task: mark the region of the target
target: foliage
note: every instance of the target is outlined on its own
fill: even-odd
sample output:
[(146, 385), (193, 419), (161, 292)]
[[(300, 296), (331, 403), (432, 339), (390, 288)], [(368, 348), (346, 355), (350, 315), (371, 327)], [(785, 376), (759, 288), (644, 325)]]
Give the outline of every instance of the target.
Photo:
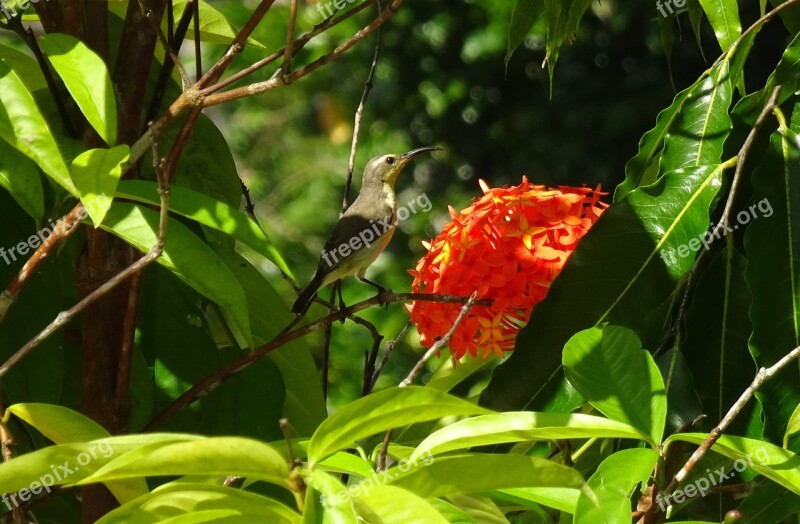
[[(655, 122), (625, 165), (603, 162), (583, 134), (588, 153), (577, 149), (562, 127), (534, 133), (542, 115), (518, 110), (532, 98), (552, 99), (551, 114), (591, 125), (589, 104), (561, 103), (578, 76), (568, 68), (567, 44), (609, 46), (590, 34), (624, 33), (654, 10), (585, 1), (522, 0), (495, 10), (467, 3), (462, 14), (440, 2), (340, 4), (344, 17), (323, 16), (330, 2), (301, 7), (295, 24), (288, 5), (141, 1), (88, 6), (8, 3), (0, 61), (0, 277), (9, 283), (0, 297), (1, 408), (0, 510), (15, 522), (631, 522), (722, 521), (733, 510), (748, 522), (795, 522), (800, 511), (800, 393), (797, 262), (800, 159), (800, 0), (758, 5), (689, 0), (684, 14), (670, 1), (657, 2), (652, 27), (667, 58), (677, 64), (691, 44), (710, 57), (709, 27), (721, 52), (704, 70), (671, 76), (681, 87), (671, 102), (649, 95), (646, 116)], [(351, 130), (340, 107), (356, 106), (372, 49), (359, 39), (384, 30), (374, 98), (382, 118), (366, 116), (362, 155), (432, 143), (459, 126), (460, 148), (446, 160), (471, 187), (475, 172), (492, 168), (510, 175), (537, 149), (569, 166), (597, 162), (590, 188), (624, 170), (610, 206), (575, 248), (575, 235), (505, 361), (432, 359), (455, 333), (476, 297), (447, 297), (451, 311), (422, 342), (430, 349), (420, 361), (401, 336), (383, 347), (389, 367), (377, 359), (384, 333), (396, 333), (407, 320), (402, 310), (363, 309), (380, 303), (362, 290), (346, 290), (347, 308), (298, 327), (289, 310), (293, 286), (306, 272), (305, 236), (334, 221), (341, 180), (330, 176)], [(480, 74), (503, 77), (521, 91), (533, 57), (545, 64), (535, 72), (538, 92), (519, 103), (499, 96), (484, 77), (452, 74), (454, 62), (488, 65)], [(191, 5), (198, 6), (197, 53), (176, 72), (156, 33), (160, 27), (170, 46), (193, 34)], [(431, 161), (414, 171), (416, 195), (455, 187), (453, 203), (468, 193), (451, 179), (432, 181)], [(447, 212), (442, 204), (431, 217), (415, 216), (406, 231), (414, 238), (431, 237)], [(491, 147), (522, 135), (534, 143), (496, 160)], [(303, 336), (349, 318), (332, 340)], [(265, 210), (257, 218), (243, 184), (247, 181)], [(538, 229), (516, 242), (536, 254)], [(575, 184), (555, 166), (546, 184)], [(336, 363), (358, 364), (358, 380), (348, 379)], [(679, 41), (680, 23), (688, 22), (696, 42)], [(405, 274), (396, 254), (381, 273)], [(325, 136), (303, 137), (316, 119)], [(302, 89), (318, 89), (310, 105)], [(645, 37), (633, 41), (644, 50), (652, 43)]]

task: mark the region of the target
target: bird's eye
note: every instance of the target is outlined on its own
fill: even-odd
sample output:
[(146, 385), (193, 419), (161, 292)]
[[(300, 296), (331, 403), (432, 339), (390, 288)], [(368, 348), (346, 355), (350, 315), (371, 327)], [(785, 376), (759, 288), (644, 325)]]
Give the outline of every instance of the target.
[(391, 165), (392, 165), (395, 163), (396, 159), (394, 156), (390, 156), (385, 159), (386, 164)]

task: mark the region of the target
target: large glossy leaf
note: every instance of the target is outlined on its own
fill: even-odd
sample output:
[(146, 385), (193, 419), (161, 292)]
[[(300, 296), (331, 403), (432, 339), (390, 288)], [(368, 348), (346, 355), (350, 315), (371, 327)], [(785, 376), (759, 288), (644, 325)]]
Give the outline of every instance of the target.
[[(214, 252), (185, 226), (176, 220), (169, 219), (168, 231), (162, 256), (157, 259), (159, 263), (170, 270), (196, 290), (222, 307), (229, 315), (232, 322), (243, 333), (250, 335), (248, 311), (244, 291), (236, 278)], [(102, 228), (118, 236), (143, 252), (149, 251), (156, 244), (159, 219), (158, 212), (128, 203), (115, 203), (108, 212)]]
[[(748, 314), (751, 298), (744, 276), (746, 261), (736, 250), (732, 242), (728, 242), (724, 250), (717, 255), (698, 281), (696, 290), (686, 316), (686, 339), (682, 347), (682, 352), (689, 366), (695, 374), (695, 387), (703, 404), (704, 412), (713, 424), (721, 420), (753, 379), (757, 370), (747, 346), (752, 327)], [(750, 404), (737, 419), (728, 431), (745, 436), (747, 422), (754, 406)]]
[(497, 489), (540, 486), (553, 487), (586, 488), (584, 482), (580, 474), (575, 470), (548, 460), (523, 455), (479, 454), (460, 455), (437, 457), (433, 462), (427, 465), (420, 463), (406, 472), (399, 472), (396, 467), (386, 471), (390, 485), (401, 487), (419, 495), (427, 497), (437, 497), (468, 493), (478, 493)]
[[(300, 516), (297, 512), (274, 499), (239, 489), (204, 484), (184, 483), (171, 483), (115, 509), (98, 520), (96, 524), (121, 524), (134, 522), (144, 524), (164, 522), (168, 519), (171, 524), (179, 516), (194, 516), (194, 520), (186, 520), (186, 522), (239, 522), (239, 520), (227, 520), (233, 518), (243, 519), (242, 522), (268, 522), (277, 524), (298, 522)], [(225, 511), (224, 515), (218, 513), (211, 515), (206, 512), (213, 511)]]
[(116, 145), (117, 118), (114, 91), (110, 76), (102, 59), (84, 43), (72, 36), (66, 34), (52, 33), (39, 38), (39, 45), (62, 80), (88, 122), (109, 146)]
[(739, 20), (737, 0), (699, 0), (702, 7), (706, 14), (721, 48), (724, 53), (741, 34), (741, 24)]
[(79, 193), (82, 202), (96, 227), (100, 226), (111, 204), (122, 172), (122, 164), (128, 160), (130, 153), (130, 149), (126, 144), (108, 149), (94, 149), (86, 151), (74, 159), (70, 167), (70, 175)]
[(391, 388), (366, 396), (345, 406), (323, 422), (314, 434), (309, 444), (308, 455), (309, 462), (313, 465), (334, 452), (351, 446), (361, 439), (386, 430), (415, 423), (438, 419), (447, 416), (464, 416), (489, 413), (487, 410), (453, 396), (441, 392), (418, 386), (410, 386), (405, 388)]
[(157, 476), (188, 475), (233, 475), (262, 480), (285, 487), (289, 482), (289, 472), (288, 467), (282, 456), (270, 446), (259, 441), (238, 437), (211, 437), (179, 442), (157, 442), (141, 446), (113, 459), (88, 477), (81, 480), (78, 484), (86, 484), (111, 480)]
[[(749, 260), (744, 274), (753, 298), (749, 313), (753, 324), (753, 331), (749, 341), (750, 349), (759, 367), (772, 365), (789, 351), (800, 344), (800, 279), (800, 152), (797, 145), (798, 136), (788, 129), (787, 136), (772, 135), (770, 144), (753, 175), (754, 197), (759, 217), (749, 224), (744, 238)], [(788, 419), (800, 400), (800, 369), (795, 362), (764, 384), (756, 394), (762, 403), (765, 417), (765, 434), (775, 443), (781, 443)]]
[(4, 141), (0, 139), (0, 187), (5, 188), (19, 205), (33, 218), (38, 222), (42, 220), (44, 212), (43, 191), (41, 178), (35, 164), (28, 158)]
[(31, 93), (41, 89), (47, 89), (46, 81), (38, 64), (33, 57), (14, 48), (0, 42), (0, 59), (15, 71)]
[(350, 492), (337, 478), (323, 471), (316, 469), (305, 474), (304, 479), (308, 488), (306, 494), (303, 523), (336, 524), (356, 524), (357, 516)]
[(17, 74), (3, 61), (0, 65), (0, 137), (16, 149), (32, 160), (52, 179), (73, 195), (78, 194), (69, 176), (69, 171), (50, 130), (32, 96)]
[[(246, 245), (272, 262), (280, 269), (291, 277), (292, 273), (280, 254), (258, 225), (246, 215), (226, 203), (194, 190), (174, 185), (170, 190), (170, 211), (194, 220), (201, 224), (223, 232)], [(120, 182), (116, 190), (117, 196), (145, 203), (158, 205), (160, 201), (157, 183), (143, 180), (125, 180)]]
[(650, 475), (654, 468), (658, 459), (658, 454), (655, 450), (647, 449), (626, 449), (613, 454), (604, 460), (586, 482), (597, 498), (599, 503), (595, 503), (582, 493), (579, 498), (574, 519), (574, 524), (593, 524), (601, 522), (626, 522), (630, 520), (631, 510), (631, 504), (630, 497), (635, 487)]
[(658, 174), (658, 159), (667, 133), (676, 120), (683, 108), (689, 94), (702, 82), (704, 77), (700, 78), (696, 83), (677, 94), (670, 106), (659, 113), (656, 119), (655, 127), (646, 132), (639, 141), (639, 148), (637, 154), (628, 161), (625, 166), (625, 180), (617, 186), (614, 196), (614, 201), (619, 202), (629, 193), (638, 187), (650, 185), (655, 181)]
[(657, 366), (649, 353), (641, 348), (641, 343), (635, 332), (625, 328), (608, 325), (604, 327), (597, 327), (577, 333), (565, 345), (562, 358), (567, 378), (584, 398), (597, 409), (610, 418), (631, 426), (649, 436), (650, 445), (656, 446), (661, 440), (664, 430), (667, 410), (665, 386)]
[(581, 414), (522, 412), (508, 412), (474, 417), (456, 422), (434, 432), (419, 444), (409, 460), (414, 461), (424, 454), (439, 454), (454, 450), (501, 443), (540, 440), (548, 440), (586, 438), (623, 438), (648, 440), (649, 436), (629, 425), (601, 417)]
[(669, 129), (664, 140), (664, 149), (660, 158), (660, 172), (664, 173), (675, 169), (707, 165), (715, 165), (720, 162), (724, 143), (732, 126), (728, 112), (732, 96), (732, 88), (728, 60), (722, 60), (709, 74), (691, 88), (685, 101), (673, 124)]
[(670, 304), (676, 285), (693, 264), (694, 252), (700, 248), (700, 239), (709, 224), (709, 207), (721, 184), (722, 169), (709, 166), (667, 172), (656, 184), (633, 191), (622, 201), (609, 208), (581, 242), (552, 286), (546, 299), (533, 309), (529, 323), (518, 335), (514, 352), (509, 359), (494, 369), (492, 379), (480, 399), (483, 404), (498, 411), (526, 409), (544, 410), (561, 380), (561, 352), (566, 342), (574, 333), (605, 321), (632, 329), (641, 337), (645, 347), (654, 348), (660, 343), (666, 324), (665, 307)]
[[(734, 460), (734, 468), (738, 471), (742, 471), (745, 467), (753, 470), (797, 494), (800, 494), (800, 456), (789, 451), (764, 441), (731, 435), (722, 435), (710, 450)], [(707, 435), (702, 433), (678, 433), (669, 437), (665, 442), (665, 447), (675, 441), (689, 442), (698, 445), (704, 441)]]
[(754, 487), (740, 504), (737, 509), (741, 512), (746, 522), (762, 522), (767, 523), (782, 522), (789, 517), (800, 513), (800, 495), (789, 491), (779, 484), (762, 478)]

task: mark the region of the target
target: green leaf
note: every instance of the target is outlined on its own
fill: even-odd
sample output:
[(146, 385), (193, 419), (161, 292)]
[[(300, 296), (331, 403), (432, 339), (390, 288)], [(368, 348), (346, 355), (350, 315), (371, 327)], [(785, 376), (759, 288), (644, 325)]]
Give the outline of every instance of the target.
[(664, 381), (667, 394), (667, 423), (666, 432), (670, 433), (694, 421), (696, 417), (704, 413), (701, 401), (697, 393), (691, 371), (687, 365), (682, 352), (678, 348), (674, 347), (660, 356), (657, 362)]
[(526, 36), (530, 31), (536, 20), (542, 12), (544, 8), (543, 0), (516, 0), (508, 30), (508, 40), (506, 54), (504, 60), (507, 67), (509, 61), (514, 52), (524, 40)]
[(660, 172), (664, 173), (676, 169), (706, 165), (715, 165), (720, 162), (724, 143), (732, 127), (731, 120), (728, 111), (732, 97), (732, 90), (728, 60), (722, 60), (709, 74), (691, 88), (673, 124), (669, 129), (664, 140), (664, 149), (660, 158)]
[[(239, 31), (225, 16), (225, 15), (206, 1), (201, 0), (199, 4), (200, 32), (200, 38), (203, 42), (227, 44), (231, 43)], [(179, 20), (186, 6), (186, 0), (173, 0), (173, 11), (175, 20)], [(264, 45), (251, 37), (247, 39), (248, 45), (264, 49)], [(194, 39), (194, 33), (190, 30), (187, 34), (187, 39)]]
[(341, 524), (356, 524), (357, 518), (350, 491), (336, 478), (329, 474), (317, 469), (304, 474), (304, 479), (308, 487), (305, 500), (304, 523)]
[(783, 448), (788, 448), (788, 440), (790, 436), (796, 433), (800, 432), (800, 404), (798, 404), (788, 421), (786, 431), (784, 435), (783, 444)]
[(741, 34), (741, 24), (739, 20), (737, 0), (699, 0), (713, 29), (717, 39), (723, 52), (727, 50)]
[(73, 195), (77, 195), (77, 191), (69, 177), (69, 171), (50, 130), (31, 94), (14, 71), (4, 63), (0, 63), (0, 137), (35, 163), (52, 179)]
[[(490, 498), (473, 495), (453, 495), (448, 497), (448, 500), (454, 504), (458, 509), (466, 512), (468, 516), (472, 518), (472, 522), (484, 524), (508, 524), (509, 522), (500, 509)], [(433, 499), (434, 502), (442, 499)]]
[[(749, 346), (758, 367), (769, 367), (800, 343), (800, 298), (797, 291), (800, 287), (800, 254), (797, 247), (800, 242), (800, 152), (797, 146), (798, 135), (789, 129), (784, 137), (776, 133), (771, 137), (769, 146), (761, 157), (752, 177), (755, 209), (759, 217), (748, 225), (744, 241), (748, 258), (745, 277), (753, 298), (749, 315), (753, 325)], [(756, 394), (763, 406), (765, 425), (765, 434), (772, 442), (781, 442), (788, 420), (800, 400), (800, 372), (797, 365), (790, 365), (764, 384)]]
[(369, 489), (360, 489), (356, 497), (367, 505), (384, 524), (405, 524), (415, 522), (437, 524), (447, 524), (448, 522), (437, 510), (422, 497), (398, 487), (377, 484)]
[(721, 184), (722, 167), (703, 166), (666, 173), (656, 184), (634, 190), (624, 200), (611, 206), (581, 241), (552, 285), (546, 298), (533, 309), (530, 320), (517, 337), (515, 350), (508, 359), (494, 369), (491, 380), (481, 397), (481, 404), (499, 411), (527, 409), (546, 411), (561, 380), (561, 353), (565, 343), (575, 332), (606, 322), (630, 328), (637, 332), (646, 347), (656, 347), (661, 343), (668, 308), (676, 286), (693, 264), (694, 252), (698, 249), (709, 222), (709, 207)]
[[(311, 435), (327, 415), (320, 377), (308, 342), (304, 339), (298, 339), (268, 353), (266, 357), (280, 370), (285, 388), (285, 401), (283, 407), (283, 416), (290, 420), (293, 428), (301, 435)], [(242, 285), (246, 296), (253, 339), (254, 347), (258, 347), (270, 341), (292, 321), (293, 317), (285, 300), (251, 264), (238, 254), (227, 254), (219, 252), (219, 255)]]
[(454, 450), (501, 443), (540, 440), (574, 439), (583, 438), (623, 438), (649, 440), (649, 436), (629, 425), (601, 417), (581, 414), (523, 412), (509, 412), (478, 416), (458, 421), (434, 432), (418, 445), (410, 460), (414, 461), (424, 454), (439, 454)]
[[(745, 467), (753, 470), (797, 494), (800, 494), (800, 456), (765, 441), (730, 435), (722, 435), (710, 450), (714, 452), (734, 460), (734, 468), (738, 472), (743, 471)], [(702, 443), (708, 435), (703, 433), (676, 433), (665, 440), (665, 447), (677, 440), (697, 444)]]
[(88, 477), (77, 483), (86, 484), (111, 480), (157, 476), (188, 475), (233, 475), (262, 480), (285, 487), (289, 485), (289, 472), (288, 467), (282, 456), (270, 446), (252, 439), (237, 437), (212, 437), (180, 442), (157, 442), (141, 446), (113, 459)]
[[(748, 340), (752, 331), (752, 324), (748, 315), (751, 299), (750, 291), (745, 280), (746, 259), (736, 251), (733, 242), (728, 242), (725, 247), (712, 261), (699, 280), (690, 306), (686, 315), (686, 339), (682, 346), (682, 352), (690, 368), (698, 374), (695, 381), (696, 389), (703, 404), (703, 411), (711, 421), (719, 421), (752, 381), (757, 369), (748, 348)], [(754, 402), (745, 408), (728, 431), (741, 435), (745, 434), (749, 415), (755, 407)]]
[[(185, 226), (176, 220), (169, 219), (167, 235), (162, 256), (156, 260), (203, 295), (220, 305), (229, 316), (229, 320), (243, 333), (250, 334), (247, 306), (244, 291), (236, 278), (214, 252)], [(109, 210), (102, 228), (118, 236), (144, 253), (148, 252), (156, 243), (159, 220), (159, 213), (128, 203), (117, 202)]]
[(206, 484), (184, 483), (167, 484), (108, 513), (99, 520), (96, 524), (121, 524), (133, 522), (144, 524), (166, 522), (172, 523), (182, 516), (188, 518), (180, 522), (230, 522), (221, 518), (223, 514), (209, 514), (210, 511), (223, 511), (225, 516), (248, 519), (249, 522), (292, 523), (299, 521), (300, 516), (296, 511), (273, 499), (239, 489)]
[[(237, 209), (221, 201), (194, 190), (174, 185), (170, 190), (170, 211), (186, 217), (199, 223), (227, 234), (246, 245), (272, 262), (287, 275), (293, 276), (292, 272), (269, 239), (255, 222)], [(122, 180), (116, 188), (116, 196), (144, 203), (160, 205), (157, 183), (143, 180)]]
[(12, 405), (6, 409), (6, 414), (12, 414), (28, 423), (50, 440), (57, 444), (62, 444), (101, 439), (110, 435), (104, 428), (91, 419), (68, 408), (56, 405), (40, 403), (21, 403)]
[(44, 213), (44, 202), (42, 182), (35, 164), (28, 158), (4, 141), (0, 139), (0, 186), (4, 187), (21, 207), (33, 218), (38, 222), (42, 220)]
[(511, 488), (493, 491), (492, 494), (493, 498), (514, 503), (527, 507), (536, 507), (539, 505), (550, 507), (567, 513), (574, 514), (576, 509), (580, 490), (574, 488), (548, 487), (537, 487), (533, 488)]
[(702, 78), (695, 83), (677, 94), (670, 106), (659, 113), (656, 119), (655, 127), (644, 134), (639, 143), (638, 153), (625, 164), (625, 180), (617, 186), (614, 196), (614, 201), (619, 202), (629, 193), (638, 187), (652, 184), (658, 176), (658, 160), (667, 132), (677, 119), (685, 104), (689, 94), (702, 82)]
[(622, 327), (607, 325), (586, 330), (576, 334), (565, 345), (562, 358), (567, 378), (584, 398), (601, 412), (610, 418), (632, 426), (650, 437), (650, 444), (654, 446), (659, 444), (663, 435), (667, 410), (665, 386), (657, 366), (648, 352), (641, 349), (641, 343), (635, 332)]
[(391, 468), (385, 472), (390, 485), (401, 487), (421, 496), (430, 497), (438, 497), (469, 493), (478, 493), (497, 489), (540, 486), (555, 487), (585, 488), (584, 482), (580, 474), (575, 470), (548, 460), (522, 455), (467, 454), (461, 455), (437, 457), (436, 460), (427, 465), (420, 463), (405, 472), (401, 472), (396, 468)]
[(308, 453), (309, 462), (312, 466), (333, 453), (352, 446), (356, 441), (386, 430), (415, 423), (438, 419), (447, 416), (486, 414), (487, 410), (453, 396), (417, 385), (403, 388), (397, 387), (384, 390), (359, 399), (345, 406), (323, 422), (314, 434), (309, 444)]
[(492, 362), (492, 359), (465, 358), (456, 363), (450, 356), (443, 357), (444, 362), (438, 367), (426, 384), (426, 387), (442, 391), (449, 391), (457, 385), (482, 369)]
[(658, 459), (658, 454), (655, 450), (647, 449), (626, 449), (615, 453), (604, 460), (587, 482), (600, 503), (597, 505), (582, 493), (579, 497), (574, 520), (574, 524), (594, 524), (600, 522), (628, 522), (631, 517), (631, 503), (630, 498), (635, 487), (644, 479), (648, 478)]
[(15, 71), (28, 89), (32, 93), (38, 90), (43, 90), (47, 89), (47, 84), (40, 68), (34, 57), (22, 52), (15, 48), (0, 43), (0, 59)]
[(742, 514), (746, 522), (758, 522), (760, 518), (763, 523), (783, 522), (790, 517), (800, 514), (800, 496), (769, 480), (764, 479), (753, 483), (756, 485), (749, 492), (737, 508)]
[[(72, 443), (52, 446), (19, 456), (10, 461), (0, 464), (0, 493), (12, 493), (24, 489), (32, 492), (46, 490), (55, 485), (75, 485), (118, 457), (149, 443), (173, 442), (197, 437), (177, 434), (148, 434), (105, 438), (93, 441)], [(106, 484), (120, 503), (125, 503), (148, 492), (146, 486), (142, 481), (109, 482)]]
[(70, 175), (78, 191), (82, 202), (96, 227), (100, 226), (112, 202), (122, 171), (122, 166), (128, 159), (130, 155), (130, 149), (126, 144), (108, 149), (94, 149), (86, 151), (74, 159), (70, 168)]
[(39, 38), (39, 45), (62, 80), (88, 122), (109, 146), (116, 144), (117, 117), (114, 91), (110, 76), (102, 59), (93, 51), (77, 38), (64, 34), (52, 33)]

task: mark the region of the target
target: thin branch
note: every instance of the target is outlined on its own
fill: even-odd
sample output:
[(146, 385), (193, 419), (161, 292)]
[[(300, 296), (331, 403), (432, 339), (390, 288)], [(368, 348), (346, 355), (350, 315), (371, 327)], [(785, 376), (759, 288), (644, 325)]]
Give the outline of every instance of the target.
[[(327, 19), (313, 28), (313, 29), (294, 42), (292, 50), (294, 56), (312, 39), (325, 31), (358, 13), (377, 1), (378, 0), (365, 0), (365, 1), (339, 17)], [(207, 96), (220, 90), (264, 67), (283, 56), (285, 52), (282, 49), (273, 53), (225, 79), (218, 82), (201, 90), (201, 95)]]
[(397, 336), (386, 344), (380, 361), (372, 375), (368, 392), (372, 390), (377, 382), (377, 381), (396, 346), (412, 325), (410, 321), (408, 321)]
[[(153, 31), (157, 36), (163, 48), (166, 55), (178, 70), (184, 85), (190, 85), (191, 81), (183, 66), (169, 42), (169, 41), (160, 28), (159, 21), (155, 20), (152, 10), (148, 8), (144, 5), (143, 0), (138, 0), (138, 4), (143, 15), (150, 24)], [(165, 59), (165, 64), (168, 62)]]
[(284, 76), (279, 75), (262, 82), (256, 83), (207, 96), (203, 102), (205, 108), (234, 100), (262, 93), (275, 88), (286, 86), (316, 70), (320, 67), (337, 58), (374, 31), (389, 19), (401, 5), (403, 0), (394, 0), (391, 5), (369, 24), (360, 30), (349, 39), (338, 46), (331, 52), (288, 75)]
[(715, 428), (712, 429), (706, 438), (678, 472), (664, 491), (670, 493), (684, 480), (699, 461), (720, 437), (753, 396), (756, 391), (768, 380), (794, 360), (800, 357), (800, 346), (798, 346), (769, 368), (761, 368), (750, 385), (742, 394)]
[[(330, 352), (330, 348), (332, 336), (332, 323), (325, 326), (323, 343), (323, 347), (321, 367), (321, 386), (323, 395), (323, 399), (327, 402), (327, 397), (329, 381)], [(336, 282), (331, 286), (329, 303), (334, 304), (336, 293), (342, 283)], [(331, 311), (336, 308), (331, 307)]]
[(54, 250), (57, 245), (77, 230), (77, 226), (87, 214), (82, 204), (78, 203), (70, 212), (61, 219), (57, 221), (53, 230), (26, 262), (18, 273), (0, 296), (0, 324), (3, 321), (9, 309), (18, 297), (22, 290), (44, 261)]
[(366, 320), (358, 317), (350, 317), (354, 322), (367, 328), (373, 340), (372, 346), (369, 352), (365, 352), (364, 368), (362, 390), (362, 396), (366, 396), (369, 392), (371, 384), (371, 379), (374, 371), (378, 353), (383, 337), (374, 325)]
[[(175, 415), (180, 410), (217, 389), (223, 382), (243, 370), (266, 354), (289, 342), (302, 337), (311, 332), (340, 320), (347, 318), (359, 311), (375, 305), (418, 300), (446, 303), (463, 303), (470, 300), (469, 298), (446, 295), (434, 295), (422, 293), (404, 293), (396, 294), (387, 291), (345, 308), (335, 311), (320, 319), (283, 334), (206, 377), (184, 393), (169, 405), (145, 427), (143, 431), (152, 431), (161, 426)], [(473, 303), (480, 305), (491, 305), (492, 299), (481, 299)]]
[[(354, 124), (349, 161), (342, 208), (343, 213), (349, 206), (349, 198), (355, 164), (356, 154), (361, 123), (363, 112), (367, 98), (373, 86), (374, 75), (376, 70), (381, 50), (382, 34), (383, 26), (379, 26), (377, 33), (376, 44), (370, 69), (365, 82), (361, 98), (354, 117)], [(381, 10), (381, 5), (379, 0), (377, 4), (379, 15)]]
[[(429, 360), (438, 352), (448, 344), (455, 331), (461, 323), (468, 313), (472, 306), (476, 303), (477, 291), (475, 291), (462, 306), (458, 316), (446, 334), (432, 345), (419, 360), (412, 370), (404, 380), (400, 382), (399, 387), (406, 387), (412, 384)], [(390, 428), (386, 433), (381, 450), (376, 461), (376, 466), (378, 471), (383, 471), (386, 467), (386, 457), (391, 437), (392, 431)]]
[[(197, 1), (192, 3), (193, 11), (194, 44), (195, 62), (195, 79), (198, 80), (202, 77), (202, 57), (201, 48), (200, 25), (199, 1)], [(187, 85), (191, 82), (187, 82)]]
[(297, 0), (290, 0), (290, 11), (285, 45), (284, 50), (284, 60), (280, 70), (282, 75), (290, 74), (291, 70), (291, 66), (293, 53), (293, 45), (295, 34), (295, 30), (297, 14)]
[(738, 186), (740, 182), (746, 159), (751, 147), (761, 128), (777, 104), (777, 99), (782, 86), (778, 85), (773, 90), (752, 128), (748, 134), (742, 146), (737, 155), (737, 163), (725, 207), (719, 221), (712, 232), (712, 236), (716, 237), (724, 232), (728, 226), (731, 212), (737, 192)]

